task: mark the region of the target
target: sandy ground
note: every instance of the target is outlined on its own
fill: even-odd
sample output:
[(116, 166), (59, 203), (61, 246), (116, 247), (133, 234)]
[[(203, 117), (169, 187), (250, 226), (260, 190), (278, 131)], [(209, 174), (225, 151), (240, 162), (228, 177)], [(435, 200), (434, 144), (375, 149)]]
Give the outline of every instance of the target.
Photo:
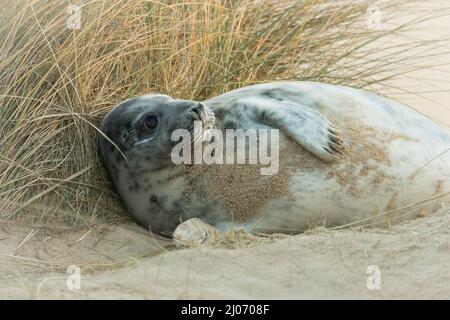
[[(426, 61), (426, 65), (432, 65), (432, 67), (426, 69), (413, 72), (394, 80), (390, 84), (402, 90), (393, 89), (380, 91), (416, 109), (429, 117), (442, 126), (450, 129), (450, 47), (447, 43), (446, 47), (442, 43), (435, 47), (427, 46), (428, 50), (422, 50), (414, 54), (441, 54)], [(441, 17), (426, 22), (419, 25), (414, 32), (408, 33), (409, 39), (434, 40), (450, 39), (450, 16), (446, 10), (445, 12), (441, 13)], [(439, 8), (449, 8), (450, 2), (446, 0), (423, 1), (421, 6), (414, 9), (413, 15), (403, 15), (400, 11), (396, 17), (396, 21), (403, 22), (407, 21), (421, 11), (430, 10), (437, 10), (439, 13)]]
[[(450, 298), (450, 208), (430, 216), (406, 222), (388, 229), (356, 231), (352, 230), (335, 231), (316, 229), (306, 234), (275, 239), (263, 239), (250, 244), (237, 244), (232, 248), (219, 247), (184, 249), (176, 249), (171, 241), (156, 238), (133, 223), (115, 224), (98, 223), (88, 229), (69, 230), (58, 225), (45, 228), (30, 225), (24, 221), (0, 224), (0, 298), (211, 298), (248, 299), (353, 298)], [(450, 90), (450, 54), (441, 61), (448, 64), (425, 71), (421, 71), (395, 83), (409, 89), (424, 92), (422, 96), (398, 94), (398, 98), (415, 107), (450, 129), (450, 92), (435, 92), (437, 86), (441, 90)], [(450, 16), (424, 24), (423, 32), (431, 37), (450, 35)], [(76, 269), (70, 269), (71, 264), (80, 267), (80, 286), (77, 290)], [(379, 267), (380, 273), (367, 274), (369, 266)], [(375, 278), (380, 280), (379, 289), (373, 289), (376, 285)]]
[[(0, 296), (4, 298), (106, 298), (229, 299), (268, 299), (353, 298), (357, 299), (382, 298), (450, 298), (450, 209), (431, 216), (402, 223), (388, 230), (384, 229), (360, 231), (347, 230), (333, 231), (317, 229), (305, 234), (274, 240), (265, 239), (239, 248), (197, 248), (174, 250), (171, 242), (154, 239), (134, 225), (97, 226), (88, 230), (59, 231), (10, 225), (0, 232), (0, 252), (10, 252), (12, 255), (1, 255)], [(68, 266), (75, 263), (81, 268), (80, 289), (69, 289), (73, 273), (67, 273)], [(373, 264), (379, 268), (380, 289), (369, 289), (374, 274), (366, 273)], [(26, 235), (31, 235), (25, 244), (21, 245)]]

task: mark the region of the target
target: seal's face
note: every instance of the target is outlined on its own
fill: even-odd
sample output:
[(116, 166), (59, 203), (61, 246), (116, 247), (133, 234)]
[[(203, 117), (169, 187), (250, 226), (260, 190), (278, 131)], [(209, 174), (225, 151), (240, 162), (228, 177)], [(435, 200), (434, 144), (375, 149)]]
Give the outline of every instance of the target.
[(165, 95), (147, 95), (124, 101), (115, 107), (105, 118), (100, 129), (110, 140), (109, 142), (103, 135), (100, 139), (100, 147), (103, 158), (108, 168), (111, 162), (117, 162), (126, 161), (128, 167), (132, 170), (147, 171), (161, 169), (173, 165), (170, 156), (171, 150), (178, 141), (171, 141), (172, 132), (177, 129), (185, 129), (192, 132), (194, 127), (194, 121), (201, 120), (206, 128), (210, 125), (211, 116), (208, 108), (203, 103), (187, 100), (177, 100)]

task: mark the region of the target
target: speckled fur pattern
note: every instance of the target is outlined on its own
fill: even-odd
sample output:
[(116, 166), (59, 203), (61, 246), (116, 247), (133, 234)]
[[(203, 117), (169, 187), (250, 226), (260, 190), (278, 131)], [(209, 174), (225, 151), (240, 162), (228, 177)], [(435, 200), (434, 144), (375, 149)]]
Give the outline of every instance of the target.
[[(320, 225), (331, 226), (349, 223), (410, 205), (437, 195), (450, 191), (450, 152), (442, 153), (450, 147), (450, 134), (419, 113), (405, 106), (369, 92), (338, 86), (307, 82), (274, 82), (241, 88), (199, 103), (194, 101), (174, 99), (165, 95), (148, 95), (130, 99), (116, 106), (105, 118), (101, 129), (110, 140), (100, 137), (100, 148), (105, 165), (117, 190), (130, 214), (143, 226), (159, 233), (170, 234), (181, 221), (195, 217), (223, 229), (242, 227), (254, 232), (300, 232), (310, 227)], [(280, 132), (280, 173), (286, 181), (287, 192), (265, 197), (244, 220), (238, 220), (225, 203), (232, 201), (252, 201), (242, 196), (235, 199), (222, 199), (218, 191), (210, 194), (202, 187), (214, 182), (214, 176), (200, 170), (194, 175), (192, 166), (175, 166), (168, 156), (175, 142), (170, 142), (170, 134), (177, 128), (192, 129), (193, 120), (207, 121), (209, 109), (213, 111), (217, 129), (279, 128)], [(158, 114), (159, 124), (155, 133), (149, 134), (139, 129), (140, 119), (148, 113)], [(192, 188), (192, 178), (200, 188)]]

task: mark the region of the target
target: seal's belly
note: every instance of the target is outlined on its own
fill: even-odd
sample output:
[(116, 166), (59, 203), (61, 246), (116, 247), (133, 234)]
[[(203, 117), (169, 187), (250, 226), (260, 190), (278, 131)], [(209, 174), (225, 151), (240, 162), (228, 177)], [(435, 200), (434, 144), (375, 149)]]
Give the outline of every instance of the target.
[[(284, 136), (280, 136), (280, 161), (278, 173), (272, 176), (261, 176), (259, 165), (230, 165), (208, 166), (194, 179), (195, 189), (200, 190), (204, 198), (216, 203), (211, 211), (218, 210), (222, 213), (203, 218), (205, 221), (223, 228), (244, 226), (251, 231), (262, 232), (299, 232), (314, 226), (334, 226), (360, 221), (363, 226), (385, 225), (397, 222), (409, 216), (415, 216), (424, 212), (425, 204), (414, 205), (420, 202), (450, 191), (450, 157), (438, 159), (421, 169), (427, 162), (432, 154), (441, 149), (443, 144), (434, 145), (425, 143), (416, 138), (397, 132), (378, 128), (354, 121), (349, 117), (340, 121), (346, 152), (342, 159), (331, 164), (323, 162), (306, 151), (295, 142)], [(417, 156), (417, 150), (425, 150), (429, 150), (422, 156)], [(227, 219), (223, 218), (222, 212), (227, 214)]]

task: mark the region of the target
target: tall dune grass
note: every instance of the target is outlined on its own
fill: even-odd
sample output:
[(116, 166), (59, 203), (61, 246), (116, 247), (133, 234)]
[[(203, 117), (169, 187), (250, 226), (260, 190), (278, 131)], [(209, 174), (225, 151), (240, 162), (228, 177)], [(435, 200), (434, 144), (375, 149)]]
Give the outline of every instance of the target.
[(162, 92), (179, 98), (202, 99), (248, 84), (279, 79), (307, 80), (347, 85), (362, 88), (384, 81), (398, 74), (422, 67), (427, 55), (411, 53), (427, 44), (411, 39), (396, 44), (388, 43), (381, 47), (372, 45), (379, 39), (403, 36), (406, 28), (413, 27), (417, 20), (408, 21), (401, 27), (392, 27), (389, 23), (398, 7), (405, 4), (395, 0), (382, 2), (383, 29), (373, 30), (366, 27), (367, 9), (374, 1), (296, 0), (227, 0), (170, 0), (156, 1), (124, 0), (87, 0), (78, 2), (82, 8), (82, 23), (80, 31), (66, 28), (66, 10), (70, 2), (61, 0), (0, 0), (2, 10), (0, 17), (0, 220), (12, 219), (27, 214), (45, 223), (54, 219), (62, 219), (71, 224), (85, 224), (100, 215), (105, 219), (117, 219), (123, 212), (117, 197), (111, 189), (99, 159), (97, 148), (98, 126), (106, 112), (123, 99), (150, 92)]

